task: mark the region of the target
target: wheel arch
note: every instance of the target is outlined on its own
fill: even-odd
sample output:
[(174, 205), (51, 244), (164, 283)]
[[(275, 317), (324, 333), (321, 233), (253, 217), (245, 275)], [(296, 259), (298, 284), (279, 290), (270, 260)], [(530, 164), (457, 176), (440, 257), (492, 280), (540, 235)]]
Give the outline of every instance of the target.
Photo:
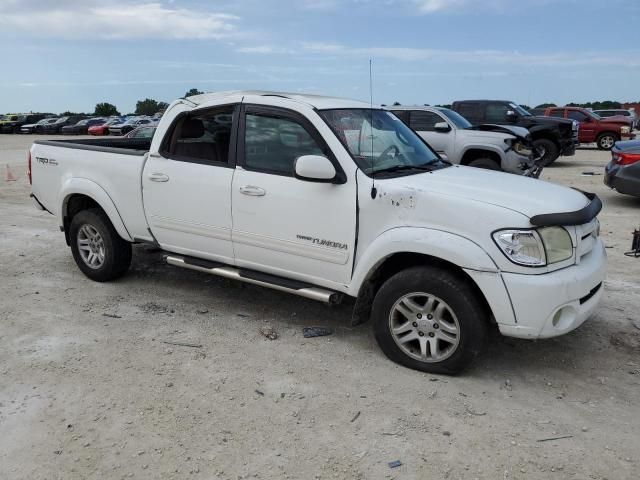
[(497, 163), (499, 167), (502, 167), (503, 153), (496, 146), (496, 149), (491, 149), (486, 146), (478, 147), (480, 146), (468, 146), (463, 150), (460, 162), (461, 165), (468, 165), (474, 160), (478, 158), (489, 158), (493, 160)]
[(128, 231), (114, 203), (103, 188), (91, 180), (74, 178), (68, 181), (62, 191), (61, 197), (59, 218), (62, 218), (62, 226), (68, 244), (70, 243), (69, 234), (69, 227), (72, 217), (80, 211), (92, 208), (99, 208), (104, 212), (119, 235), (125, 240), (132, 242), (133, 238)]
[[(478, 284), (465, 270), (469, 269), (484, 272), (497, 273), (498, 269), (493, 261), (481, 247), (466, 238), (453, 234), (429, 229), (404, 227), (387, 232), (376, 239), (363, 256), (354, 273), (352, 285), (356, 299), (351, 323), (355, 325), (366, 322), (369, 318), (374, 297), (384, 281), (396, 273), (411, 266), (420, 265), (435, 267), (448, 271), (469, 285), (475, 292), (489, 315), (493, 313), (486, 296)], [(414, 239), (403, 245), (399, 238), (409, 232)], [(405, 247), (379, 255), (382, 243), (386, 248)], [(416, 241), (421, 234), (430, 236), (429, 242), (420, 242)], [(373, 257), (378, 259), (372, 262)]]

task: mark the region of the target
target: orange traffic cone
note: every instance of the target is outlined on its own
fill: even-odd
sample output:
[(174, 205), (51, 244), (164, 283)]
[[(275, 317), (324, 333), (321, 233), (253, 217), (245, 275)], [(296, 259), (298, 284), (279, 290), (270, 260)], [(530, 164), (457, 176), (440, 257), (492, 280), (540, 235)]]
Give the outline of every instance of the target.
[(5, 173), (5, 181), (7, 182), (11, 181), (15, 181), (17, 180), (13, 175), (8, 164), (6, 164)]

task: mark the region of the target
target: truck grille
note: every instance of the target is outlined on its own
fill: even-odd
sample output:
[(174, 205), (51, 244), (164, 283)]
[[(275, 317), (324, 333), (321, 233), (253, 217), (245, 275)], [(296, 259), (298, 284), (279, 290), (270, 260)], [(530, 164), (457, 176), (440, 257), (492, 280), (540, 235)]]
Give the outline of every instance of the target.
[(591, 222), (576, 227), (577, 242), (576, 253), (576, 263), (578, 263), (592, 251), (596, 243), (598, 232), (598, 220), (594, 218)]

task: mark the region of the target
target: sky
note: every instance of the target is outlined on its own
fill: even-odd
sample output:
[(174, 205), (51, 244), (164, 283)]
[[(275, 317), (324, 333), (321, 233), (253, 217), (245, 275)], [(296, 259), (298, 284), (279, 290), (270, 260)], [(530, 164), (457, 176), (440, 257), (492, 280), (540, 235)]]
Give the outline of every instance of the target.
[(365, 0), (0, 0), (0, 112), (37, 111), (92, 111), (97, 102), (113, 102), (122, 113), (133, 112), (137, 100), (148, 98), (170, 102), (192, 88), (207, 91), (253, 89), (316, 93), (369, 100), (369, 59), (372, 63), (374, 103), (441, 104), (456, 100), (484, 98), (506, 99), (533, 106), (544, 102), (563, 103), (603, 100), (640, 101), (640, 0)]

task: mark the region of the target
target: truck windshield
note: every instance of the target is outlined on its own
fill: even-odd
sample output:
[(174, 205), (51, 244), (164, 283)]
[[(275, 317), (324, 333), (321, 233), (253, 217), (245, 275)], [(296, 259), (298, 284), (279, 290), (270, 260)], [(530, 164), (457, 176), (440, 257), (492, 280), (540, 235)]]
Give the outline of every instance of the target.
[(531, 113), (519, 105), (518, 105), (514, 103), (511, 103), (508, 105), (520, 115), (523, 116), (531, 116)]
[(445, 108), (438, 108), (438, 111), (445, 115), (457, 128), (466, 129), (472, 127), (472, 124), (465, 118), (456, 112), (452, 110)]
[(436, 169), (450, 165), (442, 161), (426, 144), (425, 142), (392, 113), (384, 110), (360, 109), (339, 109), (319, 111), (321, 116), (347, 149), (358, 166), (367, 174), (385, 171), (404, 171), (408, 173), (418, 173), (423, 169)]

